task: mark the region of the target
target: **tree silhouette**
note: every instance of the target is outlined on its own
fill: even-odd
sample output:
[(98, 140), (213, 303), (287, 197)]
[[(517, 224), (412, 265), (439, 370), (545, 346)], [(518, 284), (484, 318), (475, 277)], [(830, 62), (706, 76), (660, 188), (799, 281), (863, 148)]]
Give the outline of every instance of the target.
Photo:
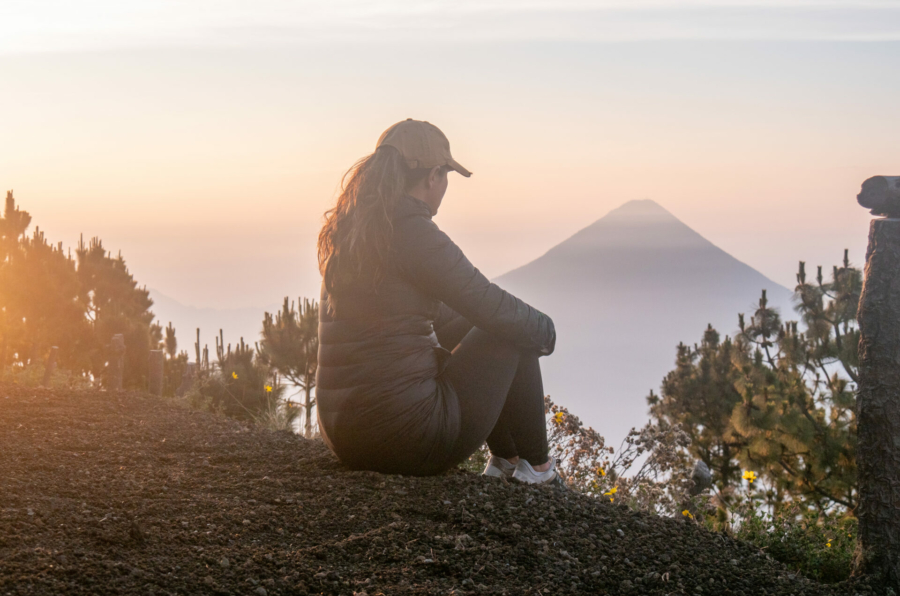
[(19, 210), (16, 206), (12, 190), (7, 191), (5, 203), (4, 215), (0, 222), (0, 263), (7, 262), (11, 255), (17, 251), (20, 237), (24, 235), (31, 222), (31, 217), (29, 213), (24, 211)]
[(856, 442), (855, 385), (858, 362), (857, 348), (859, 334), (853, 305), (858, 302), (861, 285), (861, 272), (851, 266), (845, 252), (843, 266), (833, 268), (831, 281), (825, 282), (820, 269), (815, 284), (807, 282), (804, 263), (800, 262), (796, 289), (797, 309), (806, 328), (801, 332), (797, 322), (782, 322), (778, 313), (769, 307), (765, 292), (749, 321), (739, 314), (739, 332), (734, 340), (718, 341), (718, 334), (709, 326), (700, 345), (692, 349), (680, 345), (675, 368), (663, 381), (661, 394), (648, 397), (651, 416), (662, 423), (681, 424), (693, 440), (689, 451), (712, 468), (717, 489), (725, 500), (739, 481), (741, 468), (755, 471), (770, 487), (763, 497), (775, 508), (789, 502), (799, 502), (823, 512), (836, 505), (853, 511), (857, 501), (855, 450)]
[(16, 208), (11, 191), (7, 196), (4, 218), (0, 220), (2, 235), (3, 257), (0, 261), (0, 333), (2, 340), (0, 351), (0, 364), (7, 365), (11, 354), (19, 364), (26, 365), (43, 360), (51, 346), (59, 346), (59, 365), (71, 371), (81, 373), (89, 370), (89, 329), (84, 316), (84, 307), (87, 297), (79, 282), (74, 261), (63, 250), (61, 244), (54, 246), (47, 241), (43, 232), (36, 228), (30, 237), (23, 235), (31, 220), (30, 215)]
[(741, 394), (734, 388), (740, 374), (734, 365), (736, 354), (740, 349), (727, 336), (722, 342), (717, 331), (710, 325), (704, 333), (701, 343), (692, 347), (682, 344), (677, 347), (676, 368), (663, 379), (661, 397), (652, 392), (648, 398), (652, 417), (672, 425), (679, 424), (691, 438), (691, 453), (708, 466), (721, 493), (741, 478), (741, 467), (736, 458), (739, 451), (747, 443), (744, 439), (732, 432), (730, 419), (735, 406), (741, 402)]
[(288, 379), (304, 393), (305, 436), (310, 437), (312, 433), (312, 413), (316, 403), (312, 394), (315, 384), (317, 366), (319, 305), (313, 300), (303, 299), (298, 311), (286, 296), (281, 311), (273, 315), (266, 311), (264, 318), (260, 351), (262, 358), (283, 376)]
[(140, 288), (129, 271), (121, 254), (115, 257), (106, 251), (99, 238), (93, 238), (87, 245), (81, 240), (76, 251), (78, 262), (78, 275), (88, 299), (86, 313), (94, 329), (93, 371), (103, 371), (110, 356), (108, 341), (115, 334), (124, 334), (126, 346), (124, 386), (134, 388), (145, 388), (147, 382), (149, 350), (158, 346), (162, 338), (159, 326), (152, 326), (154, 316), (150, 309), (153, 303), (146, 288)]
[(177, 344), (176, 331), (171, 322), (168, 325), (165, 329), (164, 350), (170, 359), (175, 358), (177, 354)]
[(109, 358), (109, 343), (113, 334), (123, 333), (126, 344), (125, 386), (133, 388), (145, 388), (149, 350), (158, 346), (161, 339), (161, 328), (153, 325), (152, 301), (146, 288), (138, 288), (121, 255), (110, 256), (97, 238), (86, 244), (81, 240), (76, 251), (76, 258), (63, 251), (62, 244), (52, 245), (37, 227), (30, 236), (24, 235), (31, 223), (30, 214), (17, 208), (11, 190), (7, 194), (4, 214), (0, 222), (0, 369), (11, 364), (25, 366), (44, 358), (51, 346), (58, 346), (58, 363), (61, 368), (80, 375), (89, 375), (96, 379), (102, 378)]

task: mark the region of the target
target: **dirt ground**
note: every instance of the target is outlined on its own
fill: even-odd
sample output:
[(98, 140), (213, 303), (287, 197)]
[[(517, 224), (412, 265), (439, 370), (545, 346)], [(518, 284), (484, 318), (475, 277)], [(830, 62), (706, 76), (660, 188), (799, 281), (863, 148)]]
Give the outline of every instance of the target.
[(796, 577), (749, 546), (706, 531), (686, 520), (645, 516), (613, 504), (545, 487), (532, 487), (457, 471), (442, 477), (416, 478), (347, 471), (320, 443), (289, 434), (266, 431), (139, 394), (35, 390), (0, 385), (0, 595), (41, 594), (241, 594), (261, 596), (287, 594), (393, 595), (398, 594), (562, 594), (847, 595), (872, 593), (864, 583), (826, 587)]

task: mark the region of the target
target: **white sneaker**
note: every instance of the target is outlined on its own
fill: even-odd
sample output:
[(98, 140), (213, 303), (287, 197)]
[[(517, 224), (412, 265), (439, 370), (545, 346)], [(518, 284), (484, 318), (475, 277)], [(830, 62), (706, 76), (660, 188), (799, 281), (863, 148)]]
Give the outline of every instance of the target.
[(484, 471), (482, 475), (493, 477), (512, 477), (513, 473), (516, 468), (516, 465), (503, 458), (497, 456), (491, 455)]
[(547, 483), (562, 486), (564, 486), (564, 483), (556, 471), (556, 459), (550, 458), (550, 466), (547, 471), (539, 472), (535, 471), (531, 464), (525, 460), (520, 458), (515, 467), (512, 477), (520, 481), (531, 484), (545, 484)]

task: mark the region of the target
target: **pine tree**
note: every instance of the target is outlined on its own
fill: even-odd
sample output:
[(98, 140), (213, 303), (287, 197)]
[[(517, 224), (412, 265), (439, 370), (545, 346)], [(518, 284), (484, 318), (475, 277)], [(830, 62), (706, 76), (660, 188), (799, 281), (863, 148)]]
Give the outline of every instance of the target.
[(176, 334), (176, 330), (170, 321), (168, 326), (164, 328), (165, 335), (161, 346), (167, 356), (164, 362), (164, 374), (163, 395), (170, 397), (175, 395), (182, 382), (188, 363), (188, 355), (186, 351), (178, 352), (178, 344)]
[(0, 348), (0, 364), (6, 365), (12, 355), (18, 364), (25, 365), (43, 361), (51, 346), (59, 346), (59, 366), (78, 374), (89, 371), (91, 361), (87, 357), (89, 328), (84, 317), (84, 306), (88, 297), (79, 284), (74, 260), (63, 251), (61, 244), (52, 246), (37, 227), (29, 238), (24, 233), (31, 220), (28, 214), (16, 208), (12, 193), (8, 193), (4, 218), (0, 222), (3, 257), (0, 261)]
[(177, 354), (177, 345), (176, 331), (171, 322), (168, 325), (165, 329), (164, 349), (169, 358), (175, 358)]
[(11, 189), (6, 196), (4, 215), (0, 222), (0, 373), (4, 369), (15, 350), (13, 336), (22, 333), (21, 326), (21, 318), (10, 309), (8, 296), (4, 296), (4, 289), (9, 289), (14, 282), (9, 271), (10, 263), (19, 251), (20, 239), (24, 234), (30, 223), (31, 217), (27, 212), (21, 211), (16, 207)]
[(312, 415), (316, 402), (312, 394), (315, 384), (317, 366), (319, 305), (314, 300), (304, 299), (298, 311), (286, 296), (281, 311), (273, 315), (266, 311), (264, 318), (260, 351), (263, 358), (283, 376), (300, 389), (304, 394), (305, 436), (310, 437), (312, 433)]
[(834, 267), (831, 281), (825, 282), (820, 269), (815, 284), (806, 282), (805, 263), (800, 263), (796, 286), (797, 309), (806, 328), (801, 332), (797, 322), (782, 322), (778, 312), (769, 307), (765, 291), (749, 321), (739, 314), (739, 334), (718, 344), (718, 333), (708, 327), (701, 344), (692, 350), (679, 345), (675, 369), (664, 379), (661, 394), (648, 397), (652, 417), (664, 424), (681, 423), (693, 440), (690, 453), (706, 462), (713, 471), (718, 491), (726, 498), (740, 480), (740, 468), (754, 471), (771, 487), (763, 497), (776, 508), (787, 502), (801, 502), (822, 512), (836, 505), (852, 511), (857, 499), (855, 456), (856, 435), (855, 392), (858, 334), (853, 305), (858, 302), (861, 285), (861, 272), (850, 265), (845, 251), (843, 267)]
[(25, 233), (31, 222), (31, 217), (29, 213), (24, 211), (19, 210), (16, 206), (13, 191), (7, 191), (4, 213), (4, 217), (0, 221), (0, 263), (7, 262), (11, 255), (17, 251), (19, 244), (19, 240)]
[(744, 439), (730, 430), (730, 418), (735, 405), (741, 402), (741, 396), (735, 387), (738, 376), (734, 361), (740, 348), (735, 346), (730, 338), (720, 341), (719, 333), (709, 325), (700, 344), (689, 347), (682, 343), (677, 347), (676, 368), (663, 379), (661, 397), (651, 393), (648, 399), (652, 418), (672, 425), (679, 424), (691, 438), (692, 454), (704, 462), (713, 473), (713, 477), (721, 492), (740, 479), (741, 469), (736, 457), (739, 451), (747, 445)]
[(126, 344), (124, 385), (128, 387), (139, 389), (145, 388), (147, 382), (149, 349), (158, 346), (161, 340), (160, 326), (152, 326), (154, 315), (150, 309), (153, 303), (146, 288), (139, 288), (120, 253), (116, 258), (106, 251), (99, 238), (94, 238), (87, 244), (80, 240), (77, 251), (79, 279), (88, 296), (87, 315), (93, 327), (94, 348), (92, 352), (92, 367), (98, 377), (104, 371), (106, 362), (110, 359), (109, 340), (115, 334), (124, 334)]

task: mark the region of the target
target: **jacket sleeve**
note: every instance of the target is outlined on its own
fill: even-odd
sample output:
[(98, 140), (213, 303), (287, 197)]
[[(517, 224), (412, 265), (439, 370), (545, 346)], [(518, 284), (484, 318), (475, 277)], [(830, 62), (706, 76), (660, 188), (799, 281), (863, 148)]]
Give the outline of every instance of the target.
[(475, 326), (503, 337), (521, 347), (535, 350), (549, 355), (555, 347), (556, 333), (551, 318), (489, 281), (465, 256), (458, 246), (428, 218), (421, 216), (410, 216), (395, 221), (394, 232), (395, 253), (401, 272), (415, 285), (467, 319)]
[(436, 330), (452, 322), (462, 316), (451, 308), (442, 302), (441, 301), (438, 313), (433, 323)]

